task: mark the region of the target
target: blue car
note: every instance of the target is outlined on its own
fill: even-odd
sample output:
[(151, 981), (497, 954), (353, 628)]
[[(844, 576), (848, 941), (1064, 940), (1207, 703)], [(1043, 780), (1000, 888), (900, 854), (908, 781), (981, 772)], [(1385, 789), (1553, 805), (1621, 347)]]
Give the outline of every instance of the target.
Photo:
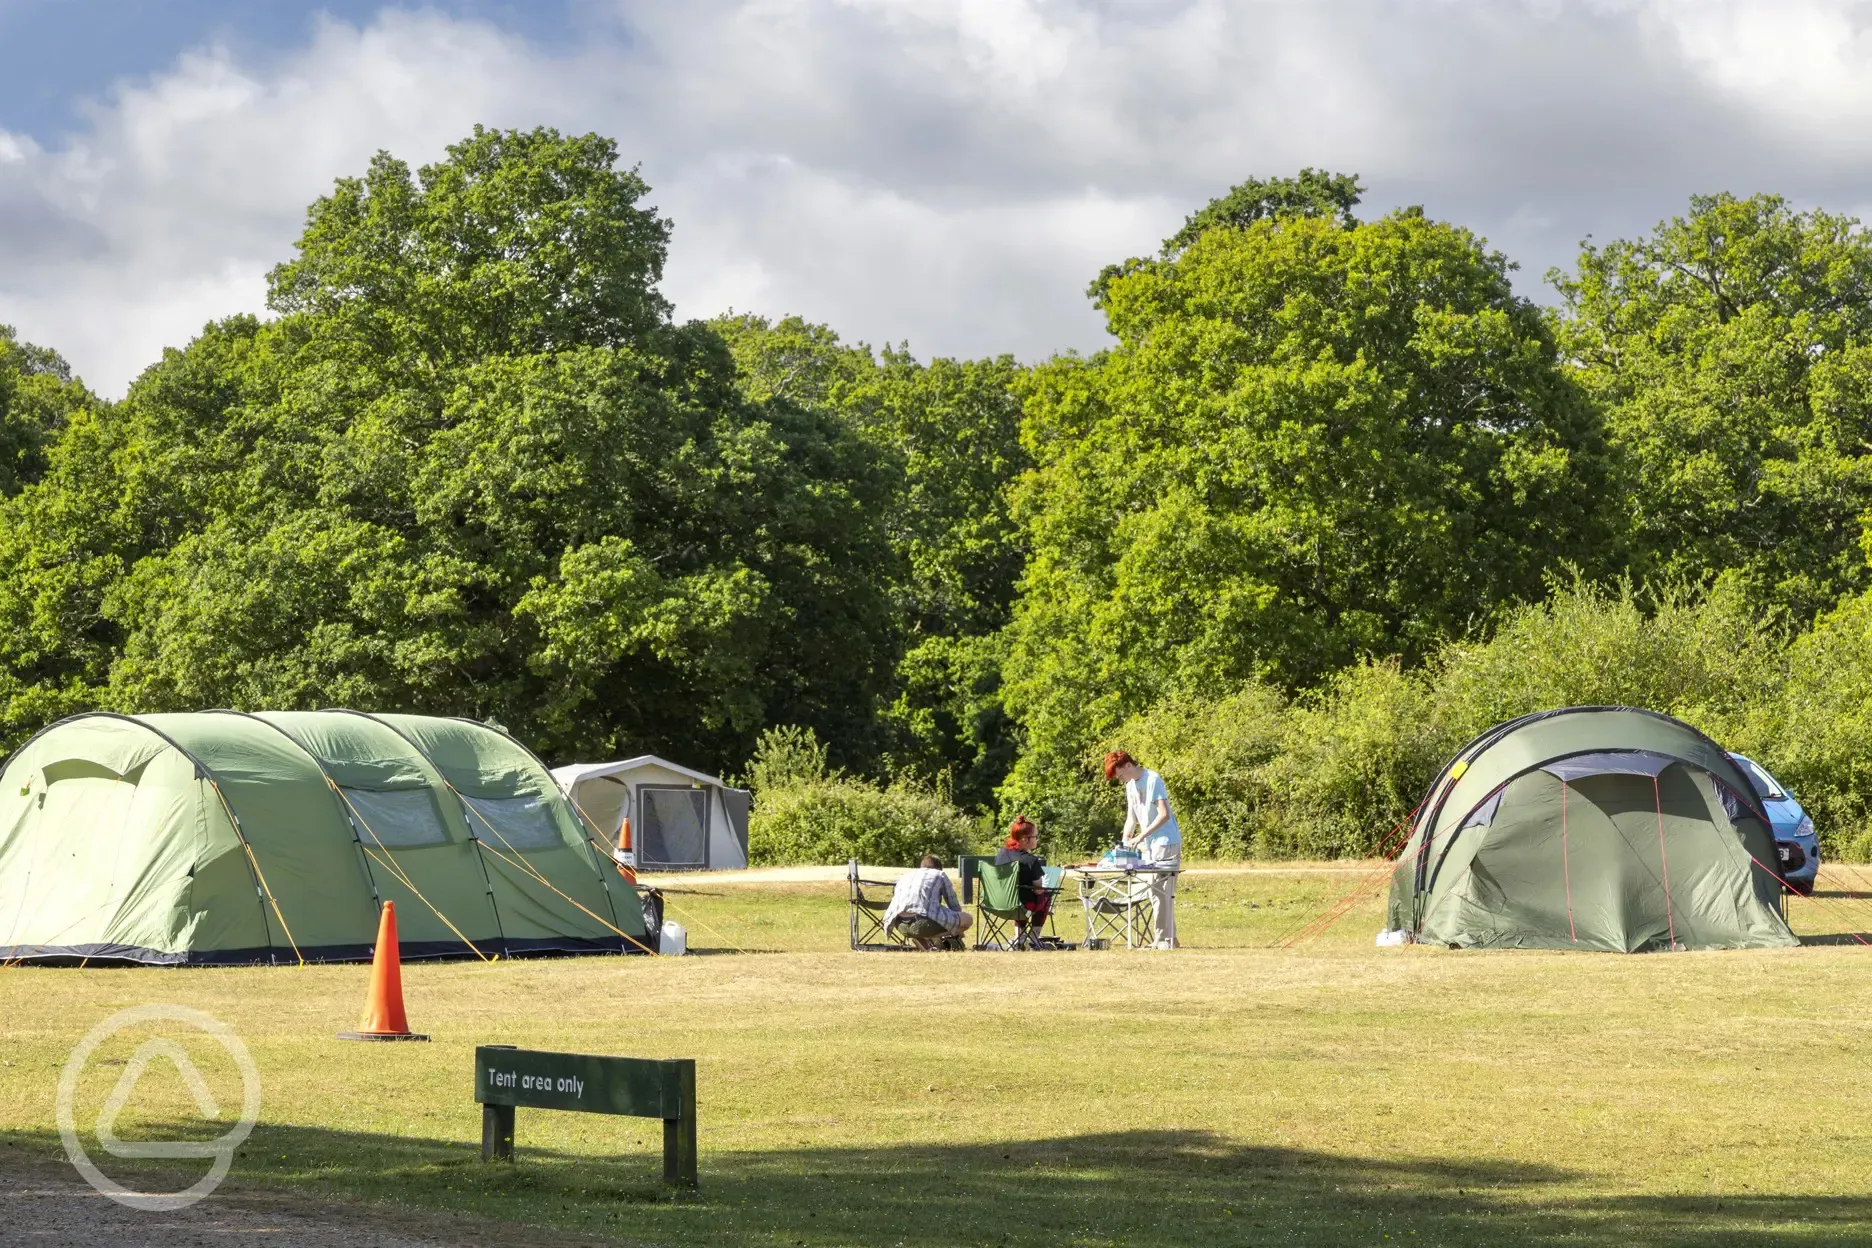
[(1798, 802), (1759, 764), (1742, 755), (1732, 753), (1728, 756), (1739, 766), (1754, 786), (1771, 821), (1778, 860), (1775, 869), (1794, 893), (1803, 896), (1812, 895), (1820, 865), (1820, 852), (1812, 821)]

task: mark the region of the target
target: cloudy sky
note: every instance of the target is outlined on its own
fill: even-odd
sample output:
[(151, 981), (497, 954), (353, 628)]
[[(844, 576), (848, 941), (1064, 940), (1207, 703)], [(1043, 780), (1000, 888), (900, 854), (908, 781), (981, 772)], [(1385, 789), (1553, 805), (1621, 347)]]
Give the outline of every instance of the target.
[(1412, 202), (1473, 228), (1521, 263), (1523, 292), (1542, 298), (1545, 269), (1570, 262), (1580, 238), (1630, 235), (1681, 209), (1692, 192), (1769, 190), (1845, 212), (1872, 206), (1872, 0), (539, 0), (390, 7), (354, 0), (0, 0), (0, 321), (65, 354), (94, 388), (115, 396), (168, 345), (183, 345), (208, 319), (263, 308), (265, 270), (289, 254), (307, 203), (382, 148), (421, 164), (478, 123), (607, 133), (642, 171), (675, 230), (665, 289), (683, 318), (739, 309), (823, 319), (849, 339), (908, 342), (919, 355), (1096, 349), (1104, 335), (1082, 292), (1101, 264), (1151, 250), (1193, 208), (1240, 179), (1313, 165), (1363, 174), (1369, 212)]

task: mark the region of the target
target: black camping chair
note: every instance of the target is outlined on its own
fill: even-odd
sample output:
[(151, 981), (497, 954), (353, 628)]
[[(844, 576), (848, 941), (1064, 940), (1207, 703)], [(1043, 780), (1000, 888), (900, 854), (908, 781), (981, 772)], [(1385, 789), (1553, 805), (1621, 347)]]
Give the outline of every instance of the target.
[(887, 930), (882, 922), (895, 887), (891, 882), (862, 879), (857, 859), (848, 861), (850, 928), (850, 946), (853, 951), (888, 951), (911, 950), (917, 947), (893, 930)]

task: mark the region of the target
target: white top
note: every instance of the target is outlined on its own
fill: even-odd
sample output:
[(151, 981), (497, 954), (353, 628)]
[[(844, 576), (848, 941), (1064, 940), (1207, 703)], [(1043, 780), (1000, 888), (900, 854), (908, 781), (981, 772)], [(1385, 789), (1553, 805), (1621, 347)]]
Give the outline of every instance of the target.
[(1129, 817), (1138, 830), (1148, 827), (1155, 815), (1157, 801), (1164, 801), (1168, 817), (1164, 823), (1138, 843), (1146, 863), (1153, 864), (1180, 858), (1181, 844), (1180, 829), (1173, 810), (1169, 805), (1167, 790), (1160, 774), (1148, 769), (1142, 769), (1137, 779), (1126, 782), (1126, 799)]

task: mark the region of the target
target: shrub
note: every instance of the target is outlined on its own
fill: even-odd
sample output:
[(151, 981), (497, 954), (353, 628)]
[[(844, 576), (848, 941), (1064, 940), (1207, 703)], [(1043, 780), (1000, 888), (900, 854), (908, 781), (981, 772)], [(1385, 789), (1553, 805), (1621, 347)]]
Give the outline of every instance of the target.
[(912, 866), (926, 853), (937, 853), (953, 866), (956, 855), (969, 851), (977, 842), (977, 822), (936, 794), (900, 783), (882, 787), (847, 777), (770, 789), (758, 796), (750, 822), (750, 861), (752, 865), (798, 865), (842, 863), (854, 858), (867, 865)]
[[(1280, 753), (1287, 703), (1278, 690), (1253, 682), (1222, 698), (1206, 698), (1186, 693), (1165, 700), (1124, 724), (1106, 748), (1125, 748), (1165, 778), (1184, 838), (1185, 854), (1198, 857), (1239, 858), (1256, 852), (1261, 833), (1273, 822), (1268, 811), (1275, 799), (1268, 786), (1264, 768)], [(1116, 785), (1108, 786), (1118, 819), (1123, 819)]]
[(979, 840), (977, 822), (955, 807), (942, 795), (902, 781), (884, 787), (828, 768), (825, 748), (808, 728), (785, 727), (769, 730), (759, 739), (746, 781), (755, 794), (749, 829), (750, 866), (835, 864), (855, 858), (869, 866), (913, 866), (925, 853), (936, 853), (951, 862)]
[[(1839, 617), (1795, 648), (1797, 679), (1786, 679), (1790, 661), (1782, 631), (1735, 580), (1719, 580), (1702, 593), (1676, 586), (1646, 598), (1625, 583), (1606, 589), (1577, 580), (1557, 585), (1545, 603), (1517, 608), (1488, 641), (1447, 645), (1422, 670), (1406, 671), (1394, 660), (1361, 663), (1340, 671), (1318, 689), (1292, 698), (1256, 682), (1222, 696), (1174, 695), (1125, 722), (1100, 748), (1124, 747), (1166, 777), (1190, 856), (1340, 857), (1378, 853), (1456, 748), (1491, 725), (1529, 712), (1571, 705), (1631, 705), (1673, 713), (1779, 769), (1843, 828), (1864, 829), (1872, 810), (1872, 602)], [(1123, 815), (1111, 789), (1074, 776), (1052, 802), (1110, 802), (1112, 828)], [(1872, 837), (1860, 832), (1860, 852), (1872, 849)]]
[(1534, 711), (1574, 705), (1627, 705), (1671, 713), (1719, 737), (1733, 729), (1778, 685), (1786, 639), (1775, 618), (1764, 615), (1739, 578), (1725, 575), (1702, 591), (1679, 584), (1642, 596), (1626, 581), (1606, 589), (1579, 580), (1555, 585), (1545, 602), (1516, 609), (1488, 642), (1445, 646), (1430, 666), (1436, 716), (1465, 738), (1494, 724)]
[(1262, 767), (1263, 781), (1274, 797), (1271, 814), (1254, 841), (1254, 850), (1260, 856), (1322, 858), (1371, 855), (1387, 848), (1392, 831), (1409, 817), (1442, 764), (1461, 741), (1431, 713), (1435, 695), (1421, 676), (1402, 672), (1395, 661), (1360, 664), (1336, 674), (1318, 696), (1303, 699), (1291, 706), (1282, 723), (1281, 750)]
[(1166, 700), (1125, 724), (1109, 744), (1127, 749), (1165, 777), (1184, 837), (1185, 854), (1196, 857), (1332, 857), (1371, 854), (1387, 831), (1409, 812), (1448, 752), (1427, 712), (1428, 695), (1423, 681), (1392, 662), (1358, 664), (1339, 673), (1321, 691), (1291, 701), (1259, 682), (1217, 699), (1186, 695)]
[(1795, 795), (1814, 820), (1824, 858), (1865, 861), (1872, 856), (1872, 594), (1850, 599), (1790, 646), (1778, 696), (1765, 700), (1740, 727), (1741, 748), (1764, 763)]
[(757, 794), (766, 790), (824, 781), (832, 775), (827, 762), (827, 748), (807, 726), (787, 725), (768, 729), (759, 738), (743, 784)]

